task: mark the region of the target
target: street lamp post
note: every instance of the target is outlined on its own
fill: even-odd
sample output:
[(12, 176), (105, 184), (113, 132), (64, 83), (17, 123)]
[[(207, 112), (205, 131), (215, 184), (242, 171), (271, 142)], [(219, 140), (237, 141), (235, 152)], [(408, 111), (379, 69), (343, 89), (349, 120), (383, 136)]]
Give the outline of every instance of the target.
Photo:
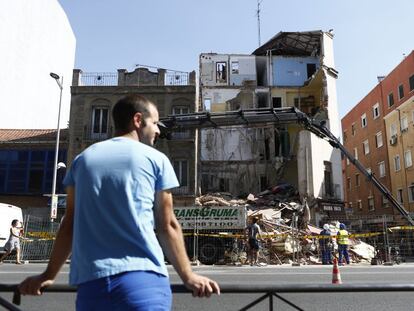
[(63, 75), (61, 79), (60, 78), (56, 73), (51, 72), (50, 75), (56, 82), (60, 89), (60, 93), (58, 113), (57, 128), (56, 142), (55, 151), (55, 155), (53, 171), (52, 195), (51, 200), (51, 204), (50, 217), (52, 222), (55, 218), (56, 220), (57, 212), (58, 198), (56, 194), (56, 184), (58, 165), (59, 139), (60, 141), (60, 120), (61, 106), (63, 86)]

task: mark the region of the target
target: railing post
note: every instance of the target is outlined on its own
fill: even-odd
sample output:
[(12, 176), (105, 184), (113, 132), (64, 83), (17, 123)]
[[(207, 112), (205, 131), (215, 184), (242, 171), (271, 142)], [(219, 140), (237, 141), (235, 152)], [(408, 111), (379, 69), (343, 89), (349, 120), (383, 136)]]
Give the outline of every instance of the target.
[(389, 246), (388, 233), (386, 216), (384, 213), (383, 218), (383, 222), (384, 238), (385, 256), (385, 261), (384, 265), (391, 266), (393, 265), (392, 259), (390, 257), (390, 250)]

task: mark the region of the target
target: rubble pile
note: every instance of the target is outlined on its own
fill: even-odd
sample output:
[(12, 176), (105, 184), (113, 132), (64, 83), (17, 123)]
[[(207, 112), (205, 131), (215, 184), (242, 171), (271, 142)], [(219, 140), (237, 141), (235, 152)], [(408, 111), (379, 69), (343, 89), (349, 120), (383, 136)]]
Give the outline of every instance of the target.
[[(281, 184), (256, 195), (250, 194), (244, 199), (234, 199), (230, 193), (211, 193), (196, 198), (196, 205), (201, 207), (210, 206), (245, 206), (247, 209), (248, 224), (253, 216), (260, 219), (259, 223), (264, 237), (265, 251), (270, 260), (270, 264), (290, 264), (294, 261), (303, 265), (312, 264), (320, 264), (321, 262), (319, 251), (319, 242), (317, 238), (311, 238), (312, 235), (318, 236), (322, 229), (316, 227), (309, 224), (310, 220), (310, 211), (307, 201), (301, 203), (296, 189), (292, 186), (288, 184)], [(364, 262), (370, 262), (375, 255), (375, 248), (372, 246), (357, 239), (350, 238), (349, 252), (351, 261), (355, 263)], [(339, 222), (330, 224), (330, 229), (331, 235), (336, 235), (339, 230)], [(332, 241), (333, 249), (337, 249), (336, 241), (333, 237)], [(228, 251), (228, 261), (234, 261), (233, 256)]]

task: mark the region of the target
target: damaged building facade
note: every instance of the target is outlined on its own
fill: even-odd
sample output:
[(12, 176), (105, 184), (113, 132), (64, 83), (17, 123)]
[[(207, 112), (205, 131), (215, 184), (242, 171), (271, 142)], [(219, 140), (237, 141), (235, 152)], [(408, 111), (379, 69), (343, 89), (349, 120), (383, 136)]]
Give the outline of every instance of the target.
[[(326, 120), (327, 126), (334, 135), (339, 136), (340, 130), (337, 106), (336, 86), (337, 72), (334, 65), (332, 33), (320, 31), (309, 32), (280, 32), (249, 55), (204, 53), (200, 55), (200, 110), (215, 112), (219, 112), (253, 108), (272, 108), (295, 107), (316, 119)], [(224, 191), (241, 196), (253, 192), (257, 193), (283, 182), (291, 184), (296, 187), (301, 198), (307, 198), (315, 208), (316, 214), (325, 215), (336, 211), (343, 212), (343, 195), (340, 151), (334, 149), (325, 141), (305, 130), (297, 124), (252, 127), (236, 127), (201, 130), (200, 146), (201, 188), (203, 192)]]

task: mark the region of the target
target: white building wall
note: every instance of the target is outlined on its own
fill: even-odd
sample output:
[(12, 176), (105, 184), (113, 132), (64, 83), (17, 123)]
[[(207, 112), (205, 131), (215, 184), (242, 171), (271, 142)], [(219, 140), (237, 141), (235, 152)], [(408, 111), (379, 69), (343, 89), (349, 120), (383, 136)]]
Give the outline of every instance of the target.
[(256, 129), (238, 127), (236, 128), (214, 129), (205, 129), (201, 131), (201, 161), (240, 161), (253, 160), (259, 157), (260, 148), (257, 146), (258, 142), (256, 138)]
[(72, 71), (74, 66), (76, 39), (65, 13), (57, 0), (20, 0), (16, 1), (0, 1), (0, 43), (1, 49), (0, 66), (1, 70), (0, 77), (0, 128), (33, 128), (56, 128), (57, 122), (60, 89), (56, 83), (48, 74), (54, 72), (63, 77), (63, 92), (61, 118), (61, 127), (66, 128), (68, 124), (70, 105), (70, 86), (72, 82)]
[[(332, 170), (332, 180), (334, 193), (336, 198), (343, 200), (343, 184), (342, 173), (341, 154), (339, 150), (333, 147), (326, 141), (309, 132), (302, 131), (300, 134), (300, 140), (298, 154), (298, 169), (299, 175), (298, 185), (300, 193), (306, 193), (316, 198), (321, 198), (325, 196), (324, 181), (324, 174), (325, 168), (324, 161), (331, 162)], [(328, 120), (328, 126), (331, 132), (338, 138), (340, 134), (340, 125), (339, 120), (336, 87), (336, 77), (332, 74), (324, 67), (324, 90), (327, 100)], [(334, 69), (333, 44), (331, 35), (324, 34), (322, 43), (323, 65)]]
[[(338, 107), (336, 84), (336, 77), (325, 68), (326, 87), (328, 98), (328, 107), (329, 129), (336, 137), (340, 137), (341, 133), (341, 128)], [(334, 149), (329, 144), (328, 148), (332, 149), (330, 160), (332, 164), (332, 171), (334, 187), (335, 192), (339, 192), (340, 198), (342, 200), (344, 199), (343, 186), (342, 170), (341, 153), (339, 149)], [(324, 33), (323, 38), (322, 50), (323, 56), (323, 65), (335, 69), (333, 42), (333, 37), (328, 33)]]

